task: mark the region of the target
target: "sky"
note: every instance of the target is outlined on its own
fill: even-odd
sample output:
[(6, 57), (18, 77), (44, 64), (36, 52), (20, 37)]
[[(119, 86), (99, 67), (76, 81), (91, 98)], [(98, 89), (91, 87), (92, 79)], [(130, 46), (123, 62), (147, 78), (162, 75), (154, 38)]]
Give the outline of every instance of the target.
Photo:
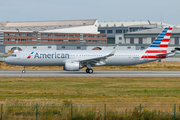
[(49, 21), (70, 20), (93, 19), (98, 19), (99, 22), (115, 22), (122, 21), (120, 22), (127, 21), (145, 21), (149, 20), (152, 21), (161, 22), (161, 15), (162, 17), (162, 22), (174, 25), (180, 24), (180, 0), (0, 0), (0, 22), (4, 22), (7, 21), (11, 22), (42, 21)]

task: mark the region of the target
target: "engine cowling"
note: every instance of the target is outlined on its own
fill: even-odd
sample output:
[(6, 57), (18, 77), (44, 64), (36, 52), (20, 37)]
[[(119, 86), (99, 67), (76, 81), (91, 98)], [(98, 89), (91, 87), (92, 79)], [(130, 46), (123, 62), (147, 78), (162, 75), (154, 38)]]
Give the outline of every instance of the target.
[(78, 62), (67, 61), (66, 63), (65, 61), (65, 66), (63, 66), (63, 70), (70, 71), (80, 71), (78, 70), (84, 67)]

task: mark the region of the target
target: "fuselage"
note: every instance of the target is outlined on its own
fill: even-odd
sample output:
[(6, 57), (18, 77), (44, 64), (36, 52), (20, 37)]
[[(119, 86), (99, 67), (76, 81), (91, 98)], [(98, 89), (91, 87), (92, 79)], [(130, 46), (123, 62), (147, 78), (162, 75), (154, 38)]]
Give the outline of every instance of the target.
[[(62, 50), (42, 50), (44, 51), (37, 50), (39, 51), (21, 51), (13, 53), (11, 56), (5, 59), (5, 62), (12, 65), (27, 66), (64, 66), (66, 61), (70, 60), (74, 60), (78, 61), (95, 58), (101, 57), (109, 54), (113, 51), (109, 50)], [(146, 54), (144, 50), (117, 50), (114, 55), (107, 58), (107, 59), (101, 61), (105, 64), (95, 65), (96, 66), (123, 66), (140, 64), (157, 60), (158, 59), (142, 59), (141, 57)]]

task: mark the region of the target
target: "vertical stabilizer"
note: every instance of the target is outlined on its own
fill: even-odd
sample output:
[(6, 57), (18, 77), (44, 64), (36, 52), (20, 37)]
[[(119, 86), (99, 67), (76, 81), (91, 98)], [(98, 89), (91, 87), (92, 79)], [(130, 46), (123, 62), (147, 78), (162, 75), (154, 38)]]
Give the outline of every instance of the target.
[(170, 41), (170, 37), (172, 32), (172, 27), (167, 27), (169, 28), (165, 28), (158, 36), (153, 42), (145, 51), (145, 53), (141, 58), (155, 59), (158, 58), (163, 59), (161, 58), (166, 58), (166, 55), (159, 55), (161, 54), (165, 54), (167, 53), (168, 45)]

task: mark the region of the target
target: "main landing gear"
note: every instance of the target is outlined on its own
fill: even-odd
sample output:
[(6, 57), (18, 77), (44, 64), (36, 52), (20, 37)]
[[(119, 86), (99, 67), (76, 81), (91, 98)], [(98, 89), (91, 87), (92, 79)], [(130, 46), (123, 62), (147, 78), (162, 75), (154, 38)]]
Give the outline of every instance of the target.
[(25, 74), (26, 73), (25, 68), (25, 66), (23, 66), (23, 68), (22, 73)]
[(88, 73), (92, 74), (93, 73), (93, 69), (91, 69), (87, 68), (86, 71), (86, 73)]
[(91, 64), (87, 64), (86, 67), (87, 67), (86, 72), (87, 73), (93, 74), (91, 73), (93, 73), (93, 69), (91, 69)]

